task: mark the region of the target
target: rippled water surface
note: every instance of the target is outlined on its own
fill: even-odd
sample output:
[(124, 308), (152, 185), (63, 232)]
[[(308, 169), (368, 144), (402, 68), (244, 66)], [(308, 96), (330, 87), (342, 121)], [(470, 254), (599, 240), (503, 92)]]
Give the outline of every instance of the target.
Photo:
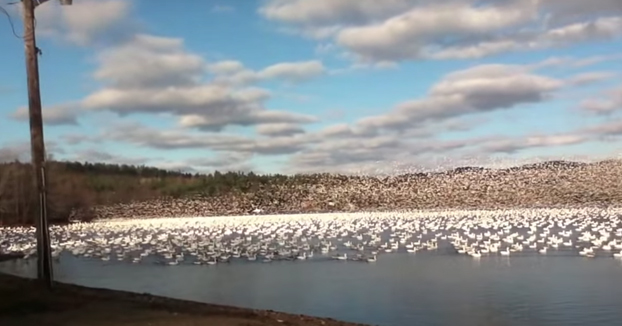
[[(252, 263), (243, 261), (213, 266), (130, 264), (87, 259), (64, 255), (56, 266), (55, 275), (59, 281), (90, 286), (135, 291), (206, 302), (330, 317), (348, 321), (384, 325), (621, 325), (622, 311), (619, 300), (622, 296), (622, 260), (607, 258), (592, 259), (561, 254), (483, 257), (479, 260), (466, 256), (441, 251), (418, 253), (414, 255), (404, 253), (380, 255), (374, 264), (349, 261), (314, 260), (295, 262)], [(0, 264), (0, 271), (33, 276), (36, 266), (34, 261), (13, 261)]]

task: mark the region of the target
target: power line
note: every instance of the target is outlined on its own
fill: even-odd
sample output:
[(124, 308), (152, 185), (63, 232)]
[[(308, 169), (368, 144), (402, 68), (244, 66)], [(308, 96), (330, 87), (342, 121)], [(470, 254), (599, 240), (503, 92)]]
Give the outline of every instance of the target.
[[(5, 14), (8, 19), (9, 23), (11, 27), (12, 32), (15, 37), (19, 39), (23, 39), (23, 36), (19, 36), (16, 31), (15, 28), (12, 18), (8, 11), (5, 9), (0, 5), (0, 11), (1, 11)], [(13, 4), (15, 3), (11, 3), (9, 4)]]
[[(25, 39), (25, 35), (19, 36), (16, 31), (15, 28), (12, 18), (9, 12), (0, 5), (0, 11), (1, 11), (5, 14), (8, 19), (13, 35), (17, 38), (23, 40)], [(35, 28), (36, 30), (37, 22), (36, 17), (33, 16), (33, 33)], [(37, 47), (35, 52), (39, 55), (43, 55), (41, 49)], [(13, 5), (21, 3), (21, 1), (14, 1), (16, 2), (11, 2), (7, 4), (9, 5)]]

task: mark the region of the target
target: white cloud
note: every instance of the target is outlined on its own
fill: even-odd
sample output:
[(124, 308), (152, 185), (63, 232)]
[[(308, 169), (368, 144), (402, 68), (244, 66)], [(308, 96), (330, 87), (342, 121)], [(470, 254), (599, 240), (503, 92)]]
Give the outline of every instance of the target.
[(267, 124), (258, 125), (257, 130), (258, 134), (266, 136), (288, 136), (296, 134), (304, 133), (305, 131), (300, 125), (291, 123), (271, 123)]
[(408, 8), (413, 3), (417, 1), (409, 0), (386, 0), (382, 1), (372, 0), (342, 0), (338, 1), (330, 0), (316, 0), (312, 1), (300, 0), (272, 0), (267, 2), (265, 6), (260, 9), (260, 13), (268, 19), (280, 21), (311, 27), (316, 27), (326, 25), (334, 25), (363, 23), (379, 19), (386, 18)]
[(460, 59), (479, 58), (503, 52), (533, 50), (564, 46), (581, 42), (608, 40), (622, 36), (622, 9), (618, 0), (482, 0), (442, 0), (433, 2), (413, 0), (370, 1), (301, 1), (272, 0), (259, 11), (265, 18), (284, 24), (289, 29), (297, 29), (301, 34), (322, 38), (331, 38), (360, 61), (396, 61), (426, 59)]
[(622, 60), (622, 55), (616, 54), (612, 55), (597, 55), (585, 57), (559, 56), (554, 56), (538, 62), (526, 65), (528, 68), (534, 70), (546, 68), (562, 68), (566, 70), (583, 68), (602, 63)]
[(457, 39), (482, 37), (492, 32), (516, 26), (533, 19), (536, 13), (534, 5), (528, 9), (520, 7), (473, 7), (467, 4), (452, 4), (431, 5), (424, 7), (417, 7), (403, 14), (391, 18), (381, 23), (359, 27), (344, 28), (337, 36), (337, 43), (368, 60), (401, 60), (421, 57), (425, 48), (431, 46), (443, 46), (443, 39), (453, 38)]
[(318, 76), (324, 73), (324, 67), (320, 61), (309, 61), (307, 62), (285, 63), (276, 64), (266, 68), (259, 72), (260, 79), (278, 79), (293, 82), (298, 82), (305, 81)]
[(534, 50), (565, 46), (580, 42), (599, 41), (608, 40), (618, 37), (622, 34), (622, 17), (602, 17), (594, 20), (586, 21), (567, 25), (543, 31), (537, 31), (517, 32), (511, 35), (500, 36), (495, 39), (476, 42), (466, 45), (444, 47), (439, 50), (430, 50), (426, 52), (424, 56), (434, 59), (468, 59), (479, 58), (499, 53), (513, 51)]
[(604, 137), (613, 136), (622, 136), (622, 120), (617, 120), (610, 121), (599, 125), (584, 128), (583, 132), (589, 134), (596, 135)]
[(588, 141), (590, 139), (590, 135), (584, 134), (578, 134), (568, 133), (570, 134), (544, 135), (531, 135), (523, 138), (507, 139), (498, 139), (492, 140), (482, 145), (482, 148), (486, 151), (492, 153), (514, 153), (526, 149), (542, 147), (555, 147), (578, 144)]
[(296, 135), (292, 136), (259, 138), (220, 133), (207, 136), (205, 134), (176, 129), (170, 130), (160, 130), (139, 124), (127, 124), (106, 128), (101, 136), (107, 139), (147, 147), (159, 149), (206, 149), (218, 152), (229, 152), (264, 155), (278, 155), (296, 153), (313, 141), (313, 137), (306, 135)]
[(106, 89), (95, 93), (84, 99), (83, 106), (88, 109), (97, 110), (103, 109), (125, 114), (141, 112), (146, 113), (170, 113), (180, 117), (180, 124), (185, 127), (193, 127), (207, 130), (220, 131), (224, 126), (231, 125), (250, 126), (254, 124), (287, 122), (292, 123), (303, 123), (316, 122), (316, 117), (284, 111), (273, 111), (264, 109), (263, 102), (271, 96), (267, 91), (255, 88), (236, 90), (223, 86), (207, 84), (184, 87), (151, 88), (143, 89)]
[(592, 65), (604, 62), (617, 61), (622, 60), (622, 54), (616, 54), (612, 55), (598, 55), (585, 58), (576, 60), (573, 64), (574, 67), (583, 67)]
[(52, 1), (37, 7), (37, 31), (42, 35), (62, 39), (75, 44), (83, 46), (104, 42), (115, 42), (133, 34), (136, 27), (128, 18), (131, 8), (130, 0), (81, 0), (74, 2), (72, 6), (61, 6)]
[(316, 60), (308, 61), (288, 62), (278, 63), (257, 71), (246, 68), (243, 64), (237, 61), (225, 60), (208, 65), (208, 70), (216, 75), (214, 79), (215, 83), (237, 86), (242, 86), (263, 81), (278, 80), (293, 84), (305, 82), (322, 75), (326, 70), (324, 66), (321, 62)]
[[(94, 79), (102, 83), (103, 87), (88, 95), (78, 102), (46, 108), (44, 116), (48, 124), (75, 124), (77, 115), (84, 112), (109, 111), (124, 115), (135, 113), (166, 113), (177, 117), (181, 126), (217, 131), (231, 125), (246, 126), (277, 123), (309, 123), (317, 121), (317, 117), (285, 111), (270, 110), (265, 107), (265, 102), (273, 96), (269, 91), (248, 85), (257, 81), (270, 80), (291, 83), (302, 83), (320, 75), (325, 71), (320, 61), (308, 61), (279, 63), (257, 71), (249, 70), (237, 61), (227, 61), (208, 63), (201, 57), (185, 49), (183, 39), (162, 37), (143, 34), (137, 34), (127, 40), (100, 52), (96, 58), (98, 66), (93, 75)], [(25, 115), (23, 108), (14, 113), (14, 117), (23, 119)]]
[(548, 13), (547, 22), (550, 25), (555, 26), (564, 25), (577, 20), (581, 20), (586, 17), (600, 15), (617, 15), (622, 14), (622, 6), (618, 0), (592, 0), (588, 1), (582, 0), (548, 0), (544, 1), (540, 1), (540, 5), (543, 11)]
[[(52, 125), (77, 125), (77, 116), (79, 112), (79, 107), (74, 103), (68, 103), (52, 106), (44, 106), (42, 109), (42, 117), (45, 124)], [(23, 106), (17, 109), (11, 116), (12, 118), (23, 121), (28, 121), (29, 115), (28, 107)]]
[(219, 169), (220, 168), (227, 168), (227, 170), (244, 170), (249, 165), (248, 162), (254, 155), (247, 153), (224, 152), (214, 157), (199, 157), (190, 159), (184, 162), (190, 165), (197, 167), (206, 167)]
[(596, 114), (610, 114), (617, 111), (622, 110), (622, 85), (609, 89), (603, 92), (601, 96), (584, 100), (581, 104), (581, 108), (588, 112)]
[[(258, 125), (258, 130), (266, 132), (274, 127), (268, 126), (261, 129), (262, 125), (288, 124), (289, 125), (316, 122), (318, 118), (308, 115), (300, 114), (282, 111), (273, 111), (259, 110), (250, 112), (241, 112), (245, 114), (236, 116), (233, 112), (227, 112), (220, 115), (215, 114), (209, 118), (204, 115), (183, 115), (180, 120), (180, 125), (186, 127), (191, 127), (206, 130), (220, 131), (222, 126), (231, 124), (234, 125), (245, 126)], [(296, 130), (302, 129), (299, 125)]]
[(428, 97), (404, 102), (398, 105), (391, 111), (383, 115), (360, 119), (358, 124), (362, 126), (384, 129), (406, 129), (415, 127), (432, 120), (439, 120), (469, 114), (510, 108), (523, 104), (536, 103), (546, 100), (552, 92), (562, 87), (565, 82), (531, 73), (523, 66), (489, 64), (474, 67), (447, 75), (440, 81), (431, 87)]
[(142, 34), (137, 34), (129, 41), (112, 48), (105, 50), (98, 55), (99, 66), (94, 75), (94, 79), (106, 82), (117, 89), (145, 89), (197, 85), (205, 72), (205, 63), (202, 57), (185, 51), (183, 39), (160, 37)]
[(229, 75), (237, 73), (246, 69), (241, 62), (233, 60), (227, 60), (225, 61), (221, 61), (213, 63), (208, 66), (208, 70), (212, 73), (218, 75)]
[(87, 149), (85, 150), (79, 150), (71, 154), (66, 160), (72, 161), (85, 162), (92, 162), (114, 164), (141, 165), (144, 165), (149, 159), (142, 157), (127, 157), (119, 155), (112, 154), (105, 151), (93, 149)]
[(427, 51), (424, 56), (434, 59), (470, 59), (479, 58), (503, 52), (530, 50), (535, 50), (556, 47), (560, 47), (581, 42), (597, 41), (608, 40), (622, 35), (622, 20), (618, 17), (602, 18), (595, 21), (578, 23), (550, 30), (539, 34), (534, 32), (518, 33), (514, 35), (490, 41), (483, 41), (466, 45), (446, 47), (440, 50), (434, 51)]
[(585, 85), (599, 82), (611, 79), (618, 75), (615, 73), (604, 71), (594, 71), (592, 72), (588, 72), (582, 73), (575, 75), (570, 78), (569, 83), (574, 85), (581, 86)]

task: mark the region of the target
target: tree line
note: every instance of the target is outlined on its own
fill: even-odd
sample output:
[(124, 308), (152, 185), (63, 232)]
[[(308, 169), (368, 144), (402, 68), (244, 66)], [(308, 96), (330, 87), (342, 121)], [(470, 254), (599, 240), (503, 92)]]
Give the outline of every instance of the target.
[[(96, 205), (102, 205), (141, 201), (165, 197), (175, 197), (194, 196), (215, 197), (238, 192), (243, 193), (261, 191), (273, 186), (308, 182), (322, 175), (259, 175), (252, 172), (229, 172), (223, 173), (218, 171), (208, 174), (195, 174), (166, 170), (153, 167), (118, 164), (47, 161), (46, 165), (48, 180), (48, 215), (51, 223), (63, 223), (70, 219), (72, 212), (80, 211), (82, 216), (87, 216), (90, 209)], [(37, 210), (37, 192), (32, 176), (33, 171), (30, 163), (15, 162), (0, 163), (0, 225), (29, 225), (35, 221)]]

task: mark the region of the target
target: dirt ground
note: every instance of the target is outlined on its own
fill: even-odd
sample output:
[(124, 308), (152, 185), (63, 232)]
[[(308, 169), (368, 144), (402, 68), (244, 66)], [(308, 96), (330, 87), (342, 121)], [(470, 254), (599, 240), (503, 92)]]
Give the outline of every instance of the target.
[(0, 262), (12, 260), (17, 259), (24, 257), (24, 255), (22, 254), (8, 254), (0, 253)]
[(201, 325), (246, 326), (296, 325), (303, 326), (319, 325), (334, 326), (353, 326), (358, 324), (341, 322), (330, 319), (326, 319), (268, 311), (254, 310), (177, 300), (143, 294), (89, 288), (66, 284), (56, 283), (51, 291), (35, 280), (24, 279), (0, 273), (0, 325), (5, 326), (160, 326), (197, 326)]

